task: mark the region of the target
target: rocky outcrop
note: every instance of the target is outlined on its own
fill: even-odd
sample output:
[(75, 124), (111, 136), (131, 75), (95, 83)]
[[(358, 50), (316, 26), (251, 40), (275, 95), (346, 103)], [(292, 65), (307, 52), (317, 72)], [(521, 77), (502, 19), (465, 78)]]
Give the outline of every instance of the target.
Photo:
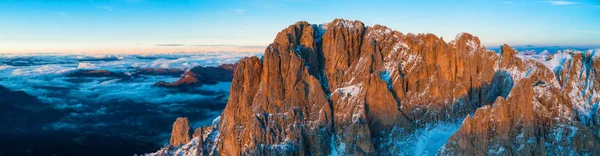
[(173, 126), (170, 140), (169, 144), (173, 146), (177, 146), (188, 143), (191, 139), (192, 130), (190, 127), (188, 119), (184, 117), (179, 117), (173, 124)]
[[(404, 34), (381, 25), (365, 26), (362, 22), (337, 19), (330, 23), (319, 25), (299, 22), (281, 31), (267, 48), (262, 59), (255, 57), (245, 58), (239, 61), (232, 82), (230, 97), (219, 124), (216, 139), (202, 144), (213, 144), (211, 154), (235, 155), (400, 155), (436, 153), (443, 154), (477, 155), (503, 153), (521, 155), (530, 154), (573, 155), (598, 154), (598, 108), (598, 59), (588, 52), (561, 52), (550, 59), (523, 56), (508, 45), (503, 45), (499, 54), (485, 49), (480, 43), (479, 38), (463, 32), (450, 42), (431, 34)], [(459, 124), (456, 129), (447, 131), (449, 139), (445, 144), (430, 143), (437, 140), (419, 140), (421, 136), (425, 136), (435, 127), (446, 124)], [(416, 145), (424, 141), (425, 145)]]
[(234, 71), (238, 64), (224, 64), (217, 67), (206, 67), (198, 66), (191, 69), (184, 73), (183, 77), (176, 82), (170, 83), (162, 81), (155, 83), (155, 86), (164, 87), (184, 88), (188, 87), (201, 85), (206, 84), (215, 84), (219, 82), (228, 82), (232, 81)]
[[(170, 144), (169, 146), (162, 148), (158, 152), (142, 154), (148, 156), (158, 156), (181, 155), (196, 155), (200, 156), (209, 155), (218, 155), (216, 147), (216, 143), (218, 142), (217, 138), (219, 134), (218, 128), (220, 117), (217, 117), (210, 126), (198, 127), (194, 132), (191, 140), (185, 143), (181, 142), (178, 144)], [(184, 124), (184, 122), (188, 120), (185, 118), (178, 118), (174, 124), (173, 130), (175, 131), (176, 127), (175, 124)], [(170, 139), (173, 141), (173, 138)]]
[[(218, 66), (218, 68), (219, 68), (231, 71), (235, 71), (235, 70), (237, 67), (237, 63), (233, 64), (223, 64)], [(231, 77), (233, 77), (232, 73), (230, 76)]]
[(231, 81), (233, 77), (233, 73), (235, 69), (236, 65), (229, 64), (225, 64), (217, 67), (206, 67), (198, 66), (193, 68), (186, 72), (186, 74), (195, 78), (201, 83), (213, 83), (225, 81)]
[(443, 155), (451, 155), (455, 154), (476, 155), (530, 154), (535, 153), (542, 155), (546, 154), (544, 148), (543, 140), (539, 137), (540, 135), (534, 126), (534, 118), (532, 101), (533, 95), (533, 88), (530, 80), (525, 80), (516, 86), (523, 86), (512, 90), (511, 95), (507, 100), (500, 98), (491, 106), (487, 105), (478, 109), (475, 115), (466, 117), (460, 130), (451, 137), (449, 142), (439, 153)]

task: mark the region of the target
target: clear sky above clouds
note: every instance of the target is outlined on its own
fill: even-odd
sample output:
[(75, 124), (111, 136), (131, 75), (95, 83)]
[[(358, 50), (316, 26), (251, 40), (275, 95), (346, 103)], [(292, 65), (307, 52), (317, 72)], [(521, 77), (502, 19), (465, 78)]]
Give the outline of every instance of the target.
[(450, 40), (461, 32), (468, 32), (480, 37), (483, 43), (489, 47), (496, 47), (505, 42), (511, 45), (574, 46), (595, 48), (600, 47), (600, 1), (596, 0), (541, 1), (535, 0), (438, 0), (401, 0), (389, 1), (377, 0), (363, 1), (341, 0), (217, 0), (213, 1), (203, 0), (0, 0), (0, 53), (21, 53), (44, 52), (67, 53), (133, 53), (166, 52), (227, 51), (260, 51), (273, 40), (277, 32), (291, 24), (301, 20), (316, 24), (328, 22), (336, 18), (342, 18), (362, 21), (368, 25), (380, 24), (405, 33), (432, 33)]

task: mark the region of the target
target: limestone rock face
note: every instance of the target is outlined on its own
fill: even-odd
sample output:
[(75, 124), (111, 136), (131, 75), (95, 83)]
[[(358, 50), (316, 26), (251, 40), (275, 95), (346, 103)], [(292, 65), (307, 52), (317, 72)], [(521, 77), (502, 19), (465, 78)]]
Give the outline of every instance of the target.
[(541, 63), (533, 61), (525, 61), (529, 65), (527, 73), (514, 85), (519, 87), (511, 89), (510, 95), (505, 101), (502, 97), (491, 106), (479, 108), (473, 116), (466, 117), (460, 130), (452, 136), (438, 154), (447, 155), (463, 154), (470, 155), (584, 155), (594, 155), (600, 153), (600, 145), (598, 132), (597, 107), (600, 100), (598, 96), (598, 86), (597, 67), (593, 66), (594, 59), (588, 54), (564, 52), (560, 52), (553, 57), (562, 60), (558, 67), (551, 70)]
[(173, 146), (178, 146), (190, 142), (192, 129), (190, 127), (188, 119), (184, 117), (179, 117), (173, 124), (173, 126), (170, 141), (170, 145)]
[[(232, 84), (230, 98), (220, 123), (219, 152), (224, 155), (237, 155), (244, 154), (271, 155), (299, 153), (304, 151), (321, 152), (326, 153), (329, 145), (328, 133), (331, 128), (331, 109), (318, 79), (311, 75), (309, 68), (305, 63), (304, 59), (319, 59), (311, 57), (316, 50), (306, 47), (303, 52), (298, 51), (303, 31), (311, 31), (313, 26), (305, 22), (300, 22), (282, 31), (271, 45), (266, 50), (262, 61), (255, 57), (243, 59), (239, 61)], [(309, 35), (314, 33), (303, 33)]]
[[(286, 152), (323, 155), (331, 153), (365, 155), (373, 155), (394, 145), (383, 143), (388, 134), (403, 135), (428, 124), (443, 121), (451, 121), (465, 116), (481, 106), (493, 103), (502, 88), (491, 83), (494, 77), (505, 78), (507, 74), (497, 74), (494, 68), (499, 56), (481, 46), (478, 38), (466, 33), (460, 35), (452, 42), (448, 43), (432, 34), (403, 34), (380, 25), (366, 26), (361, 22), (336, 19), (330, 23), (322, 25), (312, 25), (305, 22), (299, 22), (281, 31), (271, 45), (267, 47), (262, 62), (257, 58), (249, 58), (241, 60), (235, 75), (232, 86), (230, 100), (224, 112), (220, 130), (220, 153), (227, 155), (250, 154), (281, 154)], [(404, 132), (392, 132), (400, 127)], [(514, 52), (506, 57), (516, 57)]]
[(302, 21), (283, 29), (266, 49), (263, 58), (251, 57), (240, 60), (234, 74), (228, 103), (213, 133), (214, 139), (207, 139), (198, 132), (198, 138), (204, 137), (203, 146), (213, 155), (420, 155), (440, 154), (445, 155), (483, 155), (487, 154), (526, 155), (589, 155), (600, 154), (598, 104), (600, 100), (597, 73), (600, 60), (589, 52), (562, 51), (554, 55), (534, 56), (523, 55), (508, 45), (503, 45), (499, 53), (488, 50), (480, 44), (479, 38), (467, 33), (461, 33), (449, 42), (432, 34), (404, 34), (381, 25), (365, 26), (362, 22), (337, 19), (329, 23), (317, 25)]

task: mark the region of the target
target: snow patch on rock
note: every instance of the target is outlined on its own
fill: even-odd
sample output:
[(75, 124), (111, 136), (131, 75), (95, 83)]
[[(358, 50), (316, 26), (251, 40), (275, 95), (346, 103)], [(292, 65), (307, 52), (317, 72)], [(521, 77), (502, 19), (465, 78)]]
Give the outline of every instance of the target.
[(392, 30), (388, 28), (384, 29), (371, 29), (374, 31), (370, 31), (367, 36), (372, 37), (379, 37), (389, 34), (393, 33), (392, 32)]
[(215, 118), (212, 122), (213, 125), (218, 125), (221, 119), (221, 116), (219, 116)]
[(474, 55), (478, 48), (479, 48), (479, 44), (478, 44), (473, 40), (468, 40), (470, 41), (466, 42), (466, 44), (469, 48), (470, 55)]
[(444, 145), (451, 136), (459, 129), (463, 122), (449, 122), (445, 123), (430, 124), (426, 126), (415, 131), (414, 133), (406, 135), (401, 128), (394, 127), (391, 132), (385, 132), (389, 137), (384, 137), (385, 141), (382, 143), (385, 147), (389, 147), (388, 152), (400, 155), (412, 155), (416, 156), (427, 155), (436, 155), (437, 152), (442, 149)]
[(400, 42), (396, 42), (393, 46), (392, 53), (398, 52), (399, 49), (410, 49), (408, 45), (406, 43), (399, 41)]
[(198, 149), (198, 143), (200, 139), (198, 136), (197, 138), (193, 138), (191, 141), (186, 144), (180, 146), (176, 146), (164, 147), (158, 151), (154, 153), (142, 154), (145, 156), (159, 156), (168, 155), (187, 156), (193, 156), (197, 155)]
[(338, 92), (345, 96), (356, 96), (360, 93), (361, 89), (361, 85), (359, 84), (355, 84), (357, 85), (353, 85), (340, 88), (337, 89), (333, 92)]
[[(346, 150), (346, 145), (341, 140), (337, 139), (336, 138), (334, 135), (331, 135), (330, 146), (332, 153), (329, 155), (332, 156), (347, 155), (345, 154), (344, 154)], [(339, 144), (339, 146), (336, 146), (336, 142), (340, 143)]]
[(354, 29), (355, 27), (354, 22), (349, 20), (342, 20), (337, 24), (340, 24), (345, 27), (350, 29)]

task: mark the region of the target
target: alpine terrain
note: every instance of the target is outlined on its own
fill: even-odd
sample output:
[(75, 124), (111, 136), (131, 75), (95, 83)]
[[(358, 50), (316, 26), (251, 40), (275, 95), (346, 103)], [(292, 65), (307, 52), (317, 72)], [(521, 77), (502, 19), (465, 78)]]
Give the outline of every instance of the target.
[(225, 110), (210, 126), (191, 128), (187, 118), (180, 118), (174, 123), (170, 145), (148, 155), (401, 155), (600, 155), (600, 119), (598, 107), (600, 100), (600, 55), (592, 50), (585, 51), (565, 50), (554, 53), (524, 54), (504, 44), (497, 53), (481, 45), (479, 38), (467, 33), (461, 33), (449, 42), (432, 34), (405, 34), (380, 25), (368, 26), (359, 21), (336, 19), (327, 24), (312, 24), (302, 21), (283, 29), (266, 49), (263, 57), (245, 57), (238, 62), (232, 80), (230, 95)]

